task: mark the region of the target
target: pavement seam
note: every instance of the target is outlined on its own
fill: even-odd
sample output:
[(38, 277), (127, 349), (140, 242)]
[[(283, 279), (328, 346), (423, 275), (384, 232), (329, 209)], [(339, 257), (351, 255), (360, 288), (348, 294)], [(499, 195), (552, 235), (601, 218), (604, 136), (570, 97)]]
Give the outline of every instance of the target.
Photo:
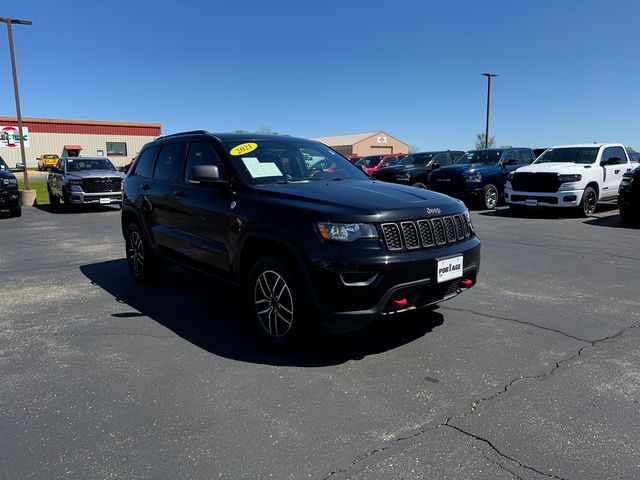
[(359, 463), (381, 452), (387, 451), (399, 443), (416, 438), (429, 431), (444, 427), (449, 427), (458, 431), (463, 434), (486, 444), (500, 456), (513, 462), (526, 469), (547, 477), (559, 480), (567, 480), (552, 474), (546, 474), (533, 467), (528, 466), (501, 452), (488, 440), (468, 432), (457, 426), (450, 423), (453, 419), (464, 418), (476, 411), (479, 404), (495, 399), (506, 392), (514, 385), (523, 380), (533, 380), (551, 375), (555, 372), (564, 364), (571, 361), (580, 356), (585, 349), (592, 348), (597, 344), (617, 337), (632, 329), (640, 327), (637, 323), (624, 328), (612, 335), (594, 340), (584, 340), (561, 331), (539, 326), (532, 323), (478, 313), (468, 310), (447, 308), (451, 310), (464, 311), (487, 317), (501, 319), (529, 325), (554, 332), (588, 344), (581, 347), (574, 355), (556, 362), (552, 369), (535, 376), (521, 376), (511, 380), (500, 390), (492, 395), (472, 402), (472, 408), (466, 412), (449, 417), (444, 423), (431, 427), (422, 429), (407, 436), (397, 438), (385, 446), (371, 450), (352, 461), (347, 467), (334, 470), (322, 478), (325, 480), (337, 474), (342, 474), (346, 473)]

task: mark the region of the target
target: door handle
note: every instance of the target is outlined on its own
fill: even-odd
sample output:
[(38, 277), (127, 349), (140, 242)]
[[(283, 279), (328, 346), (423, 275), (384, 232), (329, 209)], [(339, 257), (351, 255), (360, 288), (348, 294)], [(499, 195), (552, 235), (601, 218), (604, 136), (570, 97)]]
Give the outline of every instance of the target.
[(184, 191), (178, 190), (177, 190), (173, 192), (173, 195), (180, 198), (184, 197), (185, 195)]
[(140, 188), (145, 191), (150, 190), (151, 187), (147, 184), (142, 184)]

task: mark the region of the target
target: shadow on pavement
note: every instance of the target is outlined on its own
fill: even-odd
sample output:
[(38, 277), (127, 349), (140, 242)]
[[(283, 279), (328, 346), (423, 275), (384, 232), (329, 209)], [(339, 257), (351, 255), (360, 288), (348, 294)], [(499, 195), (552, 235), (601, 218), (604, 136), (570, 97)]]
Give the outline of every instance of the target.
[[(528, 207), (522, 210), (513, 210), (508, 207), (502, 207), (492, 210), (486, 210), (477, 212), (480, 215), (491, 217), (518, 218), (549, 219), (554, 219), (558, 220), (576, 218), (580, 218), (570, 208), (532, 207)], [(598, 204), (595, 214), (605, 214), (616, 211), (618, 207), (617, 204)]]
[(589, 219), (584, 222), (586, 224), (603, 227), (617, 228), (626, 229), (636, 229), (640, 227), (640, 222), (633, 224), (625, 224), (619, 215), (610, 215), (612, 216), (600, 217), (593, 217)]
[(159, 282), (144, 284), (137, 283), (130, 277), (125, 260), (121, 259), (80, 266), (81, 272), (94, 284), (102, 288), (115, 297), (117, 301), (132, 308), (133, 312), (111, 313), (112, 317), (119, 322), (130, 320), (135, 321), (137, 317), (147, 316), (198, 347), (215, 355), (247, 362), (282, 366), (287, 365), (317, 367), (340, 364), (352, 360), (360, 360), (367, 356), (387, 351), (416, 340), (444, 323), (440, 312), (424, 310), (392, 320), (379, 322), (365, 330), (349, 334), (320, 336), (315, 343), (303, 351), (281, 352), (264, 345), (247, 321), (242, 309), (242, 300), (239, 290), (200, 274), (177, 267), (170, 267)]
[(59, 206), (55, 207), (51, 205), (35, 205), (35, 208), (39, 209), (39, 210), (54, 214), (68, 214), (91, 213), (97, 213), (112, 212), (115, 210), (120, 210), (120, 206), (94, 205), (76, 205), (69, 209), (62, 202)]

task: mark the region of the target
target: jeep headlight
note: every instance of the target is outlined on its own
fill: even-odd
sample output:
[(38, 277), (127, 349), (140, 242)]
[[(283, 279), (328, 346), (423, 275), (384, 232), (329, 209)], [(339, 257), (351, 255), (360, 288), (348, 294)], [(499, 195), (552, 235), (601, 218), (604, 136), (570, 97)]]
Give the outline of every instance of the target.
[(352, 242), (359, 239), (366, 238), (378, 238), (378, 234), (374, 225), (368, 224), (352, 223), (354, 224), (330, 223), (319, 223), (317, 226), (319, 232), (323, 239), (344, 242)]
[(482, 175), (479, 173), (472, 173), (468, 174), (465, 174), (464, 177), (465, 181), (475, 183), (482, 182)]
[(583, 175), (579, 174), (558, 174), (558, 179), (560, 183), (566, 183), (577, 182), (581, 180)]
[(2, 183), (5, 185), (17, 185), (17, 180), (14, 178), (9, 178), (7, 179), (2, 179)]

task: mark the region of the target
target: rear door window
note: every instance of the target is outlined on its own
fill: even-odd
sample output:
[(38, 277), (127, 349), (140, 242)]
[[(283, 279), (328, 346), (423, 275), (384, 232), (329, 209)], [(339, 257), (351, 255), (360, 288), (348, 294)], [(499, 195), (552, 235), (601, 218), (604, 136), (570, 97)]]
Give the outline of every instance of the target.
[(161, 149), (157, 160), (153, 179), (174, 183), (182, 182), (184, 162), (184, 160), (186, 149), (186, 143), (173, 143), (164, 145)]
[(519, 151), (519, 164), (526, 165), (530, 163), (534, 158), (532, 151), (524, 149), (520, 150)]

